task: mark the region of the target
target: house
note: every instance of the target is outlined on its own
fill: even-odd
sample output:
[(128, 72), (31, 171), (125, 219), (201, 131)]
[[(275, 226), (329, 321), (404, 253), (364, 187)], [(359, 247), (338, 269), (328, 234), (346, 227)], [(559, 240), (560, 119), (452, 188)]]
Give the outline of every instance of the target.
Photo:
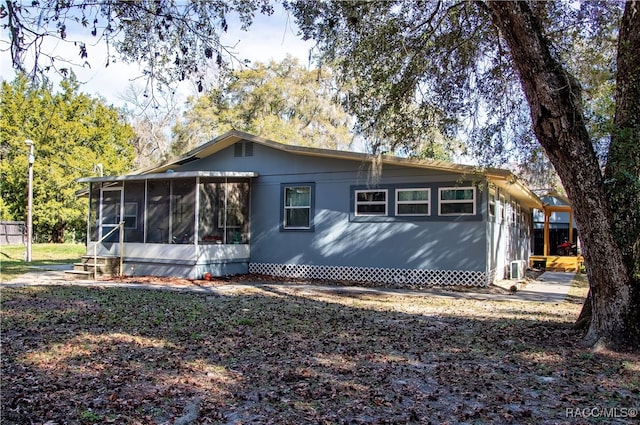
[(206, 273), (220, 276), (250, 272), (279, 276), (416, 285), (468, 285), (483, 286), (508, 275), (511, 262), (519, 260), (527, 264), (531, 247), (532, 211), (543, 207), (540, 199), (507, 171), (426, 160), (416, 160), (385, 155), (378, 157), (360, 153), (285, 145), (253, 135), (233, 130), (165, 164), (129, 175), (80, 179), (90, 185), (87, 255), (121, 256), (122, 274), (173, 276), (200, 278)]

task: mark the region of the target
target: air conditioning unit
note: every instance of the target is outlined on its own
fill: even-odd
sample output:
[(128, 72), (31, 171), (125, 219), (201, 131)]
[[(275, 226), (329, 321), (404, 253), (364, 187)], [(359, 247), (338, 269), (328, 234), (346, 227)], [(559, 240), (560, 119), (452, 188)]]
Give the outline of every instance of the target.
[(526, 271), (527, 265), (525, 260), (514, 260), (516, 261), (511, 261), (510, 266), (510, 279), (512, 280), (519, 281), (524, 280)]

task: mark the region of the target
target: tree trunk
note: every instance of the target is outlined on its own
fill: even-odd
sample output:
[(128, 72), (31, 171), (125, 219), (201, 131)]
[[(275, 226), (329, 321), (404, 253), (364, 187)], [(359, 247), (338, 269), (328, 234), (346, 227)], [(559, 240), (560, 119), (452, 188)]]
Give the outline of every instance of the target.
[(640, 337), (637, 324), (631, 320), (636, 314), (630, 310), (637, 307), (632, 299), (631, 278), (623, 257), (622, 251), (616, 241), (611, 223), (613, 217), (599, 164), (584, 122), (579, 84), (552, 55), (539, 23), (527, 2), (515, 2), (490, 1), (486, 2), (492, 14), (493, 21), (506, 41), (529, 105), (534, 132), (559, 176), (571, 202), (582, 243), (583, 250), (590, 286), (593, 316), (585, 339), (591, 344), (599, 343), (615, 348), (637, 347)]
[(50, 242), (55, 243), (64, 243), (64, 236), (65, 230), (67, 226), (67, 223), (57, 223), (54, 227), (51, 232), (51, 235)]
[(574, 329), (583, 330), (587, 331), (589, 328), (593, 317), (592, 310), (591, 296), (591, 292), (589, 291), (586, 298), (584, 302), (580, 313), (574, 324)]
[[(617, 56), (616, 95), (616, 106), (614, 125), (605, 173), (605, 186), (612, 211), (615, 211), (612, 224), (615, 238), (622, 250), (623, 259), (630, 274), (630, 283), (632, 304), (626, 321), (630, 326), (635, 324), (635, 329), (630, 330), (632, 335), (640, 335), (640, 101), (640, 25), (640, 1), (630, 1), (625, 4), (625, 8), (620, 27)], [(636, 340), (636, 346), (640, 346), (640, 341)]]

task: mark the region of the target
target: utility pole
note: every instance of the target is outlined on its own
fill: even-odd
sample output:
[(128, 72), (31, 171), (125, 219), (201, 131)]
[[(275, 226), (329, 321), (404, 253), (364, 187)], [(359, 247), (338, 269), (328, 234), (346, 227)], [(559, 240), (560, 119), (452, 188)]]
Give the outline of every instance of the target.
[(29, 146), (28, 167), (28, 186), (27, 209), (27, 249), (25, 261), (30, 263), (32, 260), (32, 245), (33, 231), (32, 216), (33, 194), (33, 174), (34, 152), (34, 142), (28, 138), (24, 143)]

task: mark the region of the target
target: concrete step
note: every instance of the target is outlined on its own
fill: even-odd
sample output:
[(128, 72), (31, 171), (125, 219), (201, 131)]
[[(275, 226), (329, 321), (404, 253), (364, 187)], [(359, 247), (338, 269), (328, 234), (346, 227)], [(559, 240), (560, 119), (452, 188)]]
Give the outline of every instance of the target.
[(119, 257), (109, 257), (99, 256), (95, 258), (92, 256), (83, 256), (80, 263), (74, 263), (73, 269), (79, 272), (87, 272), (93, 275), (95, 269), (98, 276), (110, 276), (119, 274), (119, 269), (120, 263)]
[(108, 264), (116, 262), (116, 263), (119, 262), (119, 257), (101, 256), (93, 257), (95, 256), (90, 255), (86, 255), (81, 257), (81, 262), (84, 263), (88, 263), (93, 264), (95, 260), (96, 264)]
[(75, 270), (76, 269), (72, 270), (69, 270), (65, 271), (65, 277), (72, 280), (89, 280), (94, 279), (93, 271)]

